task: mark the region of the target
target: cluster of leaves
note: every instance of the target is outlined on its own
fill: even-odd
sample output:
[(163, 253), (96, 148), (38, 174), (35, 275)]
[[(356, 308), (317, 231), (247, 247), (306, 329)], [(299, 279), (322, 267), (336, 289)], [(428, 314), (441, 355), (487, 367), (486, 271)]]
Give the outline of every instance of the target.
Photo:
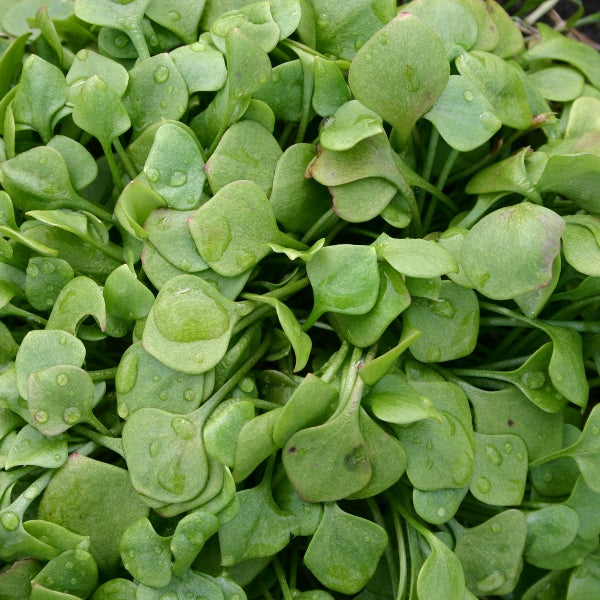
[(600, 383), (600, 56), (596, 50), (540, 23), (528, 43), (509, 15), (493, 0), (417, 0), (398, 7), (395, 0), (9, 0), (0, 11), (0, 177), (0, 594), (1, 600), (244, 599), (324, 600), (351, 596), (357, 599), (462, 600), (479, 597), (574, 600), (600, 596), (600, 412), (590, 394)]

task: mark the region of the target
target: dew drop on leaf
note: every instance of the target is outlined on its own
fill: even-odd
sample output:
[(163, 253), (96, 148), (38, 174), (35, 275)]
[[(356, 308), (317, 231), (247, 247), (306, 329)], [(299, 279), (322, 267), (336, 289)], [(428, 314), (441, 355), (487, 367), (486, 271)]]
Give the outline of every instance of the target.
[(66, 386), (69, 382), (69, 379), (67, 375), (63, 373), (61, 373), (56, 376), (56, 382), (58, 386), (62, 387)]
[(12, 511), (8, 511), (3, 513), (0, 517), (0, 522), (4, 528), (9, 531), (13, 531), (19, 526), (20, 520), (18, 515)]
[(504, 445), (504, 452), (508, 455), (512, 453), (513, 447), (512, 443), (507, 441)]
[(151, 457), (155, 457), (158, 453), (159, 449), (159, 444), (158, 440), (154, 440), (150, 443), (149, 448), (149, 454)]
[(182, 417), (175, 417), (171, 422), (171, 426), (175, 432), (177, 436), (184, 440), (189, 440), (195, 437), (196, 433), (196, 428), (194, 424), (190, 421)]
[(63, 413), (63, 420), (67, 425), (72, 425), (78, 422), (82, 415), (82, 413), (80, 409), (76, 407), (67, 407)]
[(148, 180), (152, 183), (156, 183), (160, 178), (160, 172), (155, 168), (150, 167), (150, 168), (145, 169), (145, 174)]
[(167, 14), (169, 18), (173, 21), (179, 21), (181, 18), (181, 14), (176, 10), (169, 10)]
[(480, 591), (485, 593), (494, 591), (495, 590), (502, 585), (503, 585), (506, 580), (504, 574), (499, 571), (494, 571), (481, 580), (477, 582), (477, 587)]
[(476, 484), (478, 489), (482, 494), (486, 494), (490, 492), (492, 487), (490, 482), (488, 478), (484, 476), (480, 477)]
[(202, 52), (206, 50), (206, 45), (202, 42), (196, 42), (191, 45), (191, 47), (192, 51), (197, 52)]
[(545, 374), (541, 371), (535, 371), (533, 372), (525, 373), (522, 378), (522, 381), (524, 385), (533, 390), (541, 388), (545, 384), (546, 380)]
[(127, 45), (129, 40), (127, 36), (123, 34), (119, 34), (114, 37), (114, 43), (117, 48), (123, 48)]
[(471, 102), (474, 100), (474, 95), (470, 90), (466, 90), (464, 93), (464, 97), (466, 101)]
[(187, 176), (185, 172), (175, 171), (171, 176), (169, 180), (169, 186), (174, 187), (180, 187), (184, 185), (187, 181)]
[(49, 417), (48, 413), (45, 411), (40, 410), (35, 412), (34, 417), (35, 421), (42, 424), (47, 422)]
[(486, 445), (486, 456), (489, 462), (493, 465), (497, 466), (501, 464), (503, 459), (500, 453), (497, 448), (491, 445)]
[(158, 67), (153, 74), (153, 78), (155, 82), (159, 84), (166, 82), (169, 77), (170, 73), (168, 68), (164, 65)]

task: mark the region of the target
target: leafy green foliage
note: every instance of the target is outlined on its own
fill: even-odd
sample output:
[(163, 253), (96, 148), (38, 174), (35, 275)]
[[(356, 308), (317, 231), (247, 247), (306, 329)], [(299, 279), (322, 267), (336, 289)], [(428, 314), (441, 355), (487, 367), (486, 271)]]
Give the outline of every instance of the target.
[(11, 0), (0, 8), (0, 392), (0, 599), (203, 600), (329, 600), (341, 595), (363, 600), (472, 600), (477, 597), (594, 599), (599, 593), (600, 414), (594, 397), (600, 381), (600, 202), (600, 59), (597, 50), (571, 28), (599, 19), (579, 12), (555, 29), (538, 21), (556, 2), (338, 0)]

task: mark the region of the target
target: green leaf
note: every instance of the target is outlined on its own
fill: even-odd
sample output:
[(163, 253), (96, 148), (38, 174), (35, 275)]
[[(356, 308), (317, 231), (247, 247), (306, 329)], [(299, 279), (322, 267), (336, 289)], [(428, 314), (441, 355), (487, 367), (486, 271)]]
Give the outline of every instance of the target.
[(289, 520), (274, 502), (270, 487), (270, 477), (266, 477), (258, 486), (237, 492), (236, 496), (239, 500), (239, 511), (234, 518), (221, 526), (218, 533), (221, 550), (221, 564), (225, 566), (233, 565), (242, 561), (254, 558), (268, 557), (274, 555), (286, 546), (290, 539), (290, 529)]
[(16, 466), (33, 465), (50, 469), (56, 469), (66, 462), (68, 453), (67, 446), (67, 440), (63, 438), (48, 438), (30, 425), (25, 425), (17, 434), (11, 447), (6, 457), (4, 468), (10, 469)]
[(131, 122), (123, 103), (117, 92), (98, 76), (94, 75), (83, 84), (73, 108), (73, 119), (80, 128), (97, 138), (104, 147), (109, 147), (112, 141), (130, 128)]
[(73, 186), (76, 190), (80, 190), (88, 186), (96, 179), (98, 172), (98, 168), (94, 158), (86, 148), (82, 145), (68, 137), (60, 135), (56, 135), (48, 141), (48, 146), (53, 148), (59, 151), (65, 160)]
[(430, 278), (453, 272), (457, 272), (458, 266), (452, 255), (441, 246), (432, 240), (416, 239), (405, 238), (401, 239), (393, 238), (384, 233), (377, 238), (374, 245), (378, 256), (385, 260), (400, 273), (411, 277)]
[[(126, 470), (112, 465), (77, 454), (73, 454), (62, 468), (54, 475), (43, 496), (38, 509), (38, 517), (63, 526), (76, 533), (90, 537), (90, 552), (101, 570), (117, 567), (120, 558), (119, 542), (127, 527), (148, 513), (148, 509), (138, 498), (131, 484)], [(79, 494), (71, 494), (75, 486)], [(65, 497), (70, 497), (69, 503), (64, 501)], [(114, 510), (115, 506), (119, 507), (118, 511)]]
[(461, 264), (466, 275), (478, 291), (490, 298), (498, 300), (509, 299), (521, 294), (540, 288), (548, 284), (552, 278), (552, 264), (560, 249), (560, 238), (565, 226), (564, 220), (555, 212), (547, 208), (526, 202), (499, 209), (482, 218), (468, 233), (463, 244), (461, 256)]
[(73, 597), (85, 598), (96, 589), (98, 582), (98, 568), (94, 559), (87, 551), (79, 549), (68, 550), (51, 559), (31, 581), (33, 591), (32, 598), (36, 593), (36, 587), (42, 586), (65, 595), (69, 594)]
[(151, 0), (145, 9), (145, 13), (149, 18), (171, 31), (188, 44), (192, 44), (197, 40), (199, 20), (205, 5), (204, 0), (190, 4), (184, 0), (173, 0), (166, 4), (158, 0)]
[(325, 121), (319, 137), (321, 146), (329, 150), (339, 151), (348, 150), (364, 139), (384, 132), (382, 121), (379, 116), (356, 100), (351, 100), (341, 105), (330, 118)]
[(526, 541), (528, 522), (522, 512), (514, 509), (508, 509), (474, 527), (462, 529), (456, 538), (455, 553), (462, 564), (467, 587), (476, 595), (498, 595), (510, 593), (516, 585), (522, 569), (522, 554)]
[[(207, 202), (201, 206), (189, 220), (190, 231), (200, 253), (209, 266), (223, 276), (231, 277), (238, 275), (254, 266), (271, 251), (268, 244), (275, 243), (292, 247), (299, 250), (305, 250), (306, 246), (279, 231), (272, 208), (263, 190), (254, 182), (247, 180), (236, 180), (222, 188)], [(236, 208), (234, 212), (230, 208), (234, 202)]]
[(204, 162), (201, 148), (192, 133), (177, 125), (166, 123), (158, 128), (144, 167), (144, 172), (151, 188), (163, 198), (169, 208), (184, 210), (196, 209), (200, 203), (206, 176), (204, 170)]
[(236, 322), (241, 315), (240, 307), (224, 296), (210, 284), (199, 277), (191, 275), (182, 275), (170, 279), (161, 289), (150, 311), (144, 328), (143, 337), (144, 349), (166, 365), (177, 371), (190, 374), (201, 374), (213, 368), (225, 354)]
[(481, 51), (476, 50), (462, 54), (456, 60), (456, 66), (460, 74), (470, 80), (484, 95), (503, 124), (516, 129), (528, 129), (531, 125), (532, 114), (527, 99), (524, 87), (516, 71), (505, 61), (496, 55)]
[(171, 559), (170, 544), (171, 538), (158, 535), (147, 518), (143, 517), (125, 529), (119, 544), (119, 549), (124, 567), (142, 584), (157, 588), (167, 586), (171, 580)]
[(412, 129), (417, 120), (428, 111), (444, 90), (450, 74), (449, 64), (442, 41), (435, 32), (416, 17), (408, 13), (401, 13), (373, 35), (360, 49), (352, 61), (348, 77), (350, 87), (357, 100), (378, 114), (394, 126), (402, 145), (406, 144)]
[(153, 210), (167, 205), (164, 200), (146, 184), (136, 180), (134, 180), (127, 185), (119, 197), (115, 206), (114, 213), (116, 218), (125, 231), (136, 239), (142, 240), (148, 236), (143, 227), (144, 223)]
[(38, 257), (30, 258), (26, 269), (25, 292), (26, 297), (31, 306), (37, 310), (46, 311), (51, 309), (63, 287), (74, 277), (74, 273), (73, 269), (69, 263), (63, 259), (51, 257)]
[(462, 152), (468, 152), (480, 146), (490, 139), (500, 128), (502, 123), (484, 94), (463, 75), (451, 75), (445, 90), (433, 106), (424, 116), (433, 123), (443, 139), (452, 147)]
[[(227, 71), (223, 54), (208, 44), (203, 40), (193, 41), (190, 45), (177, 47), (169, 53), (171, 58), (182, 75), (190, 94), (201, 91), (216, 91), (222, 88), (225, 84), (227, 76)], [(192, 5), (186, 4), (186, 11), (197, 9), (200, 3)], [(156, 0), (152, 4), (158, 8), (162, 7), (162, 3)]]
[(214, 152), (206, 164), (205, 169), (211, 189), (215, 193), (230, 183), (240, 180), (249, 180), (255, 182), (267, 195), (271, 189), (276, 165), (282, 153), (278, 143), (268, 130), (256, 122), (244, 120), (232, 125), (221, 139)]
[(17, 387), (21, 397), (27, 398), (28, 383), (30, 375), (45, 368), (61, 365), (71, 365), (77, 367), (81, 367), (84, 361), (86, 352), (85, 347), (79, 339), (67, 332), (54, 330), (34, 330), (27, 333), (20, 345), (15, 361)]
[(511, 434), (486, 435), (474, 432), (475, 446), (475, 460), (470, 491), (479, 500), (487, 504), (503, 506), (520, 504), (524, 495), (527, 472), (527, 447), (519, 436)]
[(432, 534), (426, 537), (432, 551), (420, 568), (417, 580), (417, 592), (420, 599), (427, 600), (443, 597), (449, 600), (462, 600), (465, 595), (465, 578), (461, 564), (455, 553), (450, 550), (446, 545)]
[[(127, 88), (129, 77), (127, 70), (118, 62), (89, 49), (82, 49), (75, 56), (72, 64), (67, 73), (66, 78), (67, 83), (70, 87), (70, 101), (74, 101), (79, 94), (84, 83), (92, 77), (96, 76), (107, 84), (116, 92), (119, 97), (123, 96)], [(105, 93), (102, 89), (99, 93)]]
[(373, 308), (377, 300), (379, 288), (379, 276), (375, 250), (371, 247), (346, 244), (338, 244), (333, 246), (323, 247), (314, 254), (305, 268), (313, 290), (314, 298), (313, 308), (304, 325), (305, 332), (324, 313), (330, 311), (343, 314), (354, 315), (364, 314)]
[(17, 124), (34, 129), (38, 132), (45, 144), (52, 138), (56, 118), (60, 116), (60, 112), (67, 100), (67, 86), (64, 75), (58, 68), (32, 53), (25, 61), (23, 65), (23, 73), (15, 95), (14, 108), (14, 117)]
[[(182, 76), (171, 58), (168, 54), (162, 53), (139, 61), (129, 72), (129, 85), (123, 97), (123, 103), (128, 113), (134, 128), (138, 132), (163, 118), (168, 119), (179, 120), (187, 110), (189, 92)], [(140, 2), (146, 3), (150, 0), (134, 0), (135, 5)]]
[(116, 3), (109, 0), (75, 0), (75, 13), (78, 18), (86, 22), (119, 30), (126, 34), (130, 38), (136, 49), (139, 58), (144, 60), (148, 55), (148, 49), (142, 31), (142, 18), (150, 0), (132, 0)]
[(418, 360), (425, 362), (442, 362), (467, 356), (473, 352), (479, 334), (479, 310), (477, 298), (473, 291), (449, 281), (443, 281), (440, 296), (434, 300), (423, 298), (414, 298), (412, 304), (403, 312), (403, 322), (405, 326), (421, 331), (422, 335), (410, 347), (411, 354)]
[(354, 594), (361, 590), (374, 574), (377, 564), (387, 545), (388, 539), (384, 529), (373, 522), (342, 511), (336, 503), (327, 503), (324, 507), (324, 513), (316, 532), (313, 536), (304, 557), (305, 565), (319, 581), (330, 589), (346, 594)]

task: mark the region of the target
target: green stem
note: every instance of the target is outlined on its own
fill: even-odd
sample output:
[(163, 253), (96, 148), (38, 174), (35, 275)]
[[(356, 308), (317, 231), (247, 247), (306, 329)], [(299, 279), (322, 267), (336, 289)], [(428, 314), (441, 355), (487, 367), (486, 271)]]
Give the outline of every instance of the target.
[(277, 555), (275, 555), (272, 560), (272, 564), (282, 592), (283, 600), (292, 600), (292, 595), (282, 567)]
[(238, 370), (231, 378), (204, 403), (206, 405), (210, 404), (214, 408), (223, 400), (228, 397), (228, 395), (262, 357), (268, 349), (271, 341), (271, 334), (269, 331), (265, 336), (256, 350), (250, 357)]
[(114, 380), (118, 369), (118, 367), (114, 367), (110, 368), (104, 369), (99, 370), (89, 371), (88, 372), (94, 382), (109, 380)]
[(329, 360), (323, 367), (324, 371), (321, 377), (323, 381), (328, 383), (332, 381), (336, 374), (343, 365), (349, 350), (351, 346), (345, 341), (343, 341), (340, 349), (333, 354)]
[[(442, 170), (438, 178), (436, 185), (436, 189), (440, 192), (442, 192), (451, 171), (459, 155), (459, 151), (453, 148), (446, 160)], [(434, 196), (431, 200), (424, 221), (423, 227), (425, 232), (429, 231), (434, 214), (438, 204), (438, 198)]]
[(124, 458), (124, 454), (122, 446), (121, 438), (113, 437), (109, 435), (101, 434), (95, 431), (86, 428), (81, 425), (76, 425), (70, 430), (93, 442), (114, 452)]
[[(439, 134), (437, 129), (433, 128), (430, 136), (423, 168), (421, 175), (424, 179), (428, 181), (430, 180), (438, 144), (439, 140)], [(420, 210), (422, 211), (425, 198), (426, 197), (425, 190), (421, 188), (418, 194), (418, 201)]]
[[(397, 591), (397, 587), (399, 579), (399, 571), (395, 561), (391, 545), (388, 543), (385, 550), (385, 555), (388, 568), (390, 574), (394, 597), (398, 596)], [(371, 497), (366, 499), (375, 523), (379, 525), (382, 529), (387, 530), (387, 528), (380, 509), (375, 499)]]
[(113, 153), (111, 144), (100, 140), (101, 145), (109, 167), (113, 181), (115, 187), (119, 193), (123, 191), (123, 185), (122, 185), (120, 172)]
[(0, 309), (0, 317), (5, 316), (15, 316), (22, 317), (44, 327), (46, 326), (47, 320), (35, 314), (15, 306), (10, 302)]
[(122, 164), (130, 179), (134, 179), (138, 176), (135, 168), (131, 159), (125, 150), (119, 138), (117, 137), (112, 142), (115, 149), (116, 150)]
[(398, 563), (399, 567), (398, 572), (398, 583), (396, 589), (396, 600), (403, 600), (405, 597), (406, 589), (408, 581), (408, 568), (406, 552), (406, 545), (399, 516), (396, 511), (392, 511), (392, 517), (398, 552)]
[(333, 209), (329, 209), (318, 219), (314, 223), (301, 239), (300, 241), (307, 244), (311, 241), (320, 238), (322, 231), (328, 231), (339, 221), (339, 217), (334, 213)]

